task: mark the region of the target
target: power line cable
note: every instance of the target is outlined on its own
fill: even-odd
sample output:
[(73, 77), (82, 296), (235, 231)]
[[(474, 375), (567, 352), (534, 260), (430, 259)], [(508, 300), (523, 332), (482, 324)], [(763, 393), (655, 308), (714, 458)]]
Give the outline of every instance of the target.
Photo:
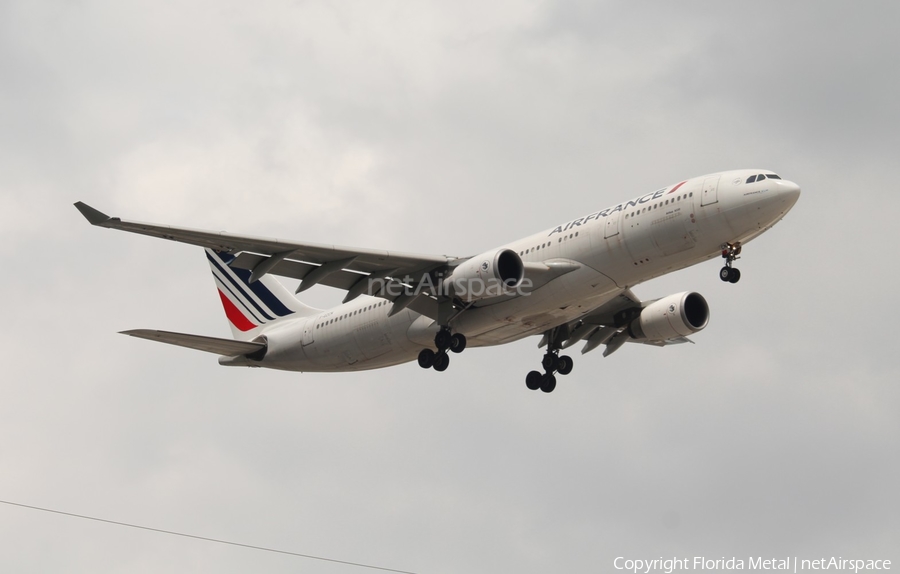
[(111, 520), (19, 503), (4, 500), (0, 500), (3, 504), (88, 520), (171, 535), (257, 550), (328, 562), (401, 574), (416, 574), (416, 573), (408, 571), (355, 562), (324, 557), (253, 545), (178, 532)]

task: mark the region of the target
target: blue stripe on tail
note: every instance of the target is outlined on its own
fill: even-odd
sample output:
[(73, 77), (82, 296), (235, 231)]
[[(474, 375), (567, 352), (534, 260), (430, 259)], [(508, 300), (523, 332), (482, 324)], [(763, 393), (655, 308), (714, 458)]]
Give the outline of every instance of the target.
[(227, 265), (235, 259), (235, 255), (217, 252), (215, 258), (207, 250), (207, 257), (238, 291), (268, 320), (276, 319), (265, 312), (247, 292), (247, 287), (268, 307), (269, 311), (282, 318), (294, 312), (285, 306), (260, 280), (251, 284), (249, 280), (251, 274), (250, 270), (227, 268), (240, 279), (240, 284), (222, 267), (217, 259), (219, 259)]
[(238, 292), (242, 294), (249, 302), (255, 308), (268, 320), (274, 320), (275, 318), (270, 315), (257, 304), (253, 297), (250, 296), (244, 288), (244, 286), (240, 284), (224, 269), (222, 267), (218, 261), (207, 253), (207, 256), (225, 278), (236, 288)]
[(251, 273), (249, 270), (231, 268), (232, 270), (268, 307), (272, 311), (281, 318), (294, 312), (289, 309), (260, 281), (250, 283), (249, 280)]

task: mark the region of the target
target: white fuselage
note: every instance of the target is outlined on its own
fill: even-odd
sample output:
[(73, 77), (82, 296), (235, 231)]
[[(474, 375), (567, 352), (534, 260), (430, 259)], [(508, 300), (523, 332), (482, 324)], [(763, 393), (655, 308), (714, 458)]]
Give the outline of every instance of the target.
[[(606, 303), (626, 289), (653, 278), (719, 256), (724, 243), (746, 243), (777, 223), (797, 201), (801, 189), (794, 183), (776, 178), (746, 184), (747, 177), (767, 170), (737, 170), (695, 178), (576, 219), (502, 246), (517, 252), (526, 264), (557, 260), (576, 262), (580, 267), (553, 280), (524, 296), (473, 305), (452, 322), (453, 331), (466, 335), (469, 346), (489, 346), (513, 341), (570, 322)], [(407, 309), (389, 317), (391, 301), (362, 295), (352, 301), (311, 316), (283, 320), (266, 327), (264, 333), (269, 347), (265, 359), (253, 365), (279, 369), (316, 372), (366, 370), (412, 361), (424, 347), (431, 347), (439, 327), (434, 320)], [(224, 364), (252, 364), (231, 361)]]

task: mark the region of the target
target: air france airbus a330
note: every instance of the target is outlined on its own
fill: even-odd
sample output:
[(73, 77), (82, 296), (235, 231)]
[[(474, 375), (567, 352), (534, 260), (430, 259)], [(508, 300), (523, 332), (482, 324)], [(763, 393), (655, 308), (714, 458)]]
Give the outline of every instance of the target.
[[(706, 300), (697, 292), (682, 292), (651, 301), (640, 301), (630, 289), (641, 282), (720, 256), (725, 259), (719, 278), (735, 284), (741, 276), (733, 265), (744, 245), (780, 221), (800, 197), (800, 187), (765, 169), (723, 172), (689, 179), (570, 221), (472, 257), (433, 256), (303, 243), (134, 222), (106, 215), (81, 202), (74, 204), (91, 224), (201, 246), (205, 251), (234, 339), (228, 339), (152, 330), (130, 330), (125, 334), (219, 354), (220, 365), (258, 367), (307, 372), (357, 371), (391, 366), (417, 359), (422, 368), (445, 371), (451, 355), (468, 347), (497, 345), (540, 334), (544, 368), (527, 373), (526, 387), (552, 393), (560, 376), (572, 372), (573, 359), (559, 352), (583, 340), (582, 354), (605, 344), (604, 357), (631, 341), (660, 346), (689, 341), (686, 337), (706, 327), (710, 315)], [(300, 279), (297, 294), (319, 283), (347, 291), (341, 306), (317, 310), (302, 303), (272, 275)]]

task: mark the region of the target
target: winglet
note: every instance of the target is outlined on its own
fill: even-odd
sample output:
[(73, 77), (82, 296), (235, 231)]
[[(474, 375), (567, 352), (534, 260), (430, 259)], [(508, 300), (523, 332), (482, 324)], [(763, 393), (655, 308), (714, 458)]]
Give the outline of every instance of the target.
[(113, 219), (107, 215), (95, 209), (80, 201), (73, 204), (92, 225), (101, 225)]

